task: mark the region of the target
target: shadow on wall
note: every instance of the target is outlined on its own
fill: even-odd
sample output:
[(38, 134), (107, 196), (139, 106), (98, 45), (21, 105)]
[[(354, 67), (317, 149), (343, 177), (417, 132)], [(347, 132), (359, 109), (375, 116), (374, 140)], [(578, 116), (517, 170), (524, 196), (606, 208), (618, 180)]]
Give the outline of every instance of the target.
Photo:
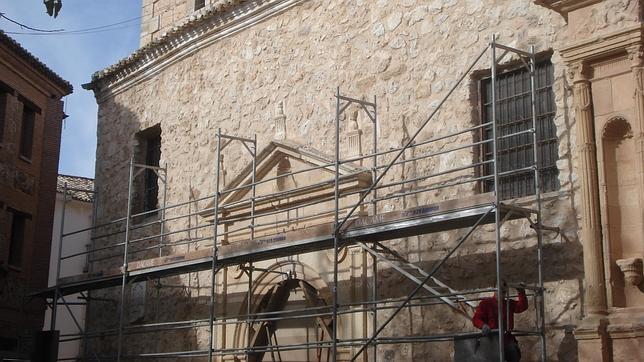
[[(208, 305), (195, 296), (199, 296), (199, 286), (192, 287), (190, 282), (179, 276), (150, 280), (136, 280), (126, 285), (122, 346), (122, 356), (136, 359), (141, 354), (186, 351), (199, 349), (199, 328), (157, 328), (145, 327), (146, 324), (170, 322), (208, 317)], [(101, 104), (97, 129), (98, 136), (95, 185), (98, 192), (98, 209), (96, 222), (100, 225), (125, 216), (127, 207), (130, 156), (134, 155), (136, 162), (146, 163), (151, 153), (146, 151), (145, 135), (142, 131), (158, 124), (160, 120), (143, 120), (128, 108), (115, 103)], [(121, 286), (89, 292), (90, 301), (86, 317), (86, 331), (93, 336), (83, 343), (85, 357), (111, 360), (117, 353)], [(91, 264), (90, 272), (107, 270), (121, 267), (123, 263), (122, 248), (115, 248), (111, 250), (98, 252), (92, 257), (100, 260)], [(159, 249), (153, 246), (160, 241), (152, 238), (131, 245), (129, 261), (156, 257)], [(141, 212), (145, 207), (144, 200), (148, 185), (143, 173), (137, 177), (133, 194), (133, 212)], [(124, 242), (124, 234), (119, 234), (96, 240), (93, 247), (98, 248)], [(159, 226), (154, 226), (133, 231), (130, 240), (160, 233)], [(159, 217), (155, 214), (142, 220), (134, 219), (135, 223), (151, 223)], [(104, 236), (113, 233), (115, 228), (96, 231)], [(123, 231), (125, 225), (119, 224), (118, 228)], [(161, 139), (165, 136), (161, 128)], [(155, 198), (154, 203), (161, 202)]]
[(565, 326), (564, 331), (565, 334), (557, 350), (557, 357), (559, 361), (564, 362), (578, 362), (578, 345), (576, 340), (573, 334), (574, 326)]

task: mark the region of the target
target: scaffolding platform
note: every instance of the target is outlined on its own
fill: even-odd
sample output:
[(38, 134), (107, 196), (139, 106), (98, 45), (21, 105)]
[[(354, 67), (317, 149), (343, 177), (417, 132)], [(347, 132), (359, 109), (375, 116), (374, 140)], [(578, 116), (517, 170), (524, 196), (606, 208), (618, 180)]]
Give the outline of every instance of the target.
[[(542, 94), (537, 92), (536, 54), (533, 47), (527, 52), (496, 43), (495, 36), (452, 85), (413, 133), (406, 135), (401, 146), (384, 150), (379, 144), (377, 97), (372, 101), (344, 96), (337, 87), (335, 98), (335, 151), (333, 156), (285, 142), (272, 142), (259, 153), (257, 135), (251, 138), (217, 132), (213, 194), (169, 204), (167, 166), (138, 164), (130, 157), (126, 216), (82, 230), (64, 233), (65, 210), (63, 202), (55, 286), (31, 294), (51, 300), (52, 315), (50, 330), (55, 330), (58, 304), (68, 305), (63, 296), (119, 286), (118, 327), (89, 333), (77, 323), (78, 333), (68, 334), (58, 342), (84, 340), (86, 359), (98, 358), (90, 341), (110, 335), (115, 337), (116, 348), (98, 348), (112, 354), (105, 360), (207, 356), (209, 361), (245, 356), (250, 361), (263, 354), (291, 350), (317, 350), (319, 361), (326, 349), (326, 361), (345, 360), (344, 353), (351, 352), (350, 360), (377, 361), (379, 344), (453, 341), (457, 338), (481, 334), (458, 331), (422, 336), (378, 337), (402, 310), (447, 304), (461, 318), (469, 318), (479, 294), (493, 291), (502, 296), (504, 221), (526, 218), (536, 234), (536, 247), (534, 251), (536, 284), (527, 286), (534, 292), (535, 330), (515, 331), (515, 335), (537, 336), (540, 340), (540, 361), (547, 360), (542, 242), (541, 172), (545, 163), (540, 159), (541, 140), (537, 105)], [(243, 267), (248, 279), (245, 312), (220, 318), (217, 305), (229, 301), (218, 301), (216, 274), (223, 268), (324, 250), (332, 254), (332, 268), (325, 268), (331, 293), (323, 309), (311, 308), (294, 316), (253, 308), (254, 288), (261, 280), (253, 277), (254, 267)], [(209, 318), (166, 321), (155, 315), (153, 323), (134, 325), (127, 319), (128, 289), (132, 282), (149, 281), (194, 272), (210, 274)], [(490, 245), (495, 247), (495, 288), (456, 290), (436, 278), (436, 273), (475, 232), (489, 233)], [(489, 84), (490, 102), (485, 104), (485, 117), (476, 122), (419, 138), (458, 87), (463, 87), (486, 54), (491, 58)], [(497, 65), (509, 54), (519, 59), (530, 81), (524, 102), (530, 101), (519, 127), (507, 127), (507, 120), (501, 121)], [(208, 327), (208, 342), (203, 350), (156, 352), (129, 348), (125, 335), (187, 328)], [(324, 340), (282, 344), (252, 339), (253, 323), (270, 332), (262, 323), (303, 318), (323, 318)], [(452, 242), (443, 244), (428, 271), (399, 253), (387, 240), (449, 231)], [(364, 295), (347, 303), (340, 298), (340, 249), (352, 245), (362, 249), (362, 275), (372, 286), (364, 285)], [(416, 285), (405, 297), (393, 299), (379, 292), (379, 265), (386, 265)], [(135, 181), (139, 174), (157, 181), (157, 209), (133, 214), (134, 192), (145, 180)], [(355, 129), (359, 110), (371, 121), (371, 150), (365, 154), (361, 151), (360, 132), (346, 132), (347, 159), (341, 155), (340, 129)], [(61, 261), (81, 257), (88, 259), (89, 270), (99, 267), (98, 261), (116, 258), (110, 269), (61, 278)], [(223, 150), (234, 141), (238, 148), (226, 151), (236, 164), (247, 150), (252, 160), (234, 180), (226, 185)], [(62, 255), (63, 237), (92, 231), (87, 252)], [(358, 337), (346, 335), (339, 327), (339, 318), (353, 318), (361, 313), (365, 327)], [(225, 338), (217, 340), (217, 326), (245, 324), (238, 341), (231, 348)], [(522, 177), (522, 192), (506, 196), (504, 180), (510, 177)], [(526, 154), (519, 160), (512, 161), (500, 146), (511, 141)], [(504, 324), (497, 330), (499, 361), (504, 361)], [(419, 206), (405, 207), (408, 196), (426, 194)], [(285, 130), (282, 106), (277, 108), (275, 130)], [(278, 180), (292, 179), (296, 174), (303, 182), (280, 186)], [(278, 151), (295, 161), (295, 166), (281, 163)], [(462, 197), (463, 191), (477, 189), (491, 192)], [(456, 199), (439, 202), (434, 198), (441, 195), (458, 195)], [(160, 281), (156, 290), (156, 309), (161, 301)], [(155, 221), (140, 223), (150, 214), (156, 215)], [(443, 165), (443, 156), (457, 161)], [(347, 123), (344, 112), (353, 111)], [(504, 313), (499, 302), (497, 315)], [(519, 207), (513, 201), (524, 198)], [(187, 246), (200, 245), (192, 252)], [(416, 167), (420, 159), (426, 167)]]
[[(366, 242), (382, 241), (467, 227), (486, 214), (481, 224), (495, 223), (495, 212), (494, 197), (490, 194), (481, 194), (473, 197), (450, 200), (371, 216), (355, 217), (347, 222), (341, 233), (341, 244), (345, 246), (357, 241)], [(219, 246), (217, 264), (219, 268), (252, 262), (333, 248), (334, 234), (334, 222), (313, 226), (236, 242)], [(166, 277), (191, 272), (210, 270), (212, 263), (212, 247), (192, 252), (129, 262), (127, 280)], [(68, 295), (82, 291), (98, 289), (121, 285), (123, 274), (122, 268), (118, 268), (94, 273), (83, 274), (59, 279), (59, 295)], [(530, 209), (501, 204), (499, 208), (502, 219), (507, 220), (529, 217), (536, 212)], [(53, 297), (55, 287), (35, 293), (39, 296)]]

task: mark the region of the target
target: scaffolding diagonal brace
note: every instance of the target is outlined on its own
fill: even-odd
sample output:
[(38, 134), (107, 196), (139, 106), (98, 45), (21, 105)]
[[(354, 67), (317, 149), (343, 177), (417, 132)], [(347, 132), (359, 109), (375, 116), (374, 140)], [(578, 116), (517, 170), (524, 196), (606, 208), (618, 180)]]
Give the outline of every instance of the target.
[[(466, 314), (459, 306), (459, 305), (449, 298), (440, 295), (443, 294), (439, 291), (426, 284), (424, 284), (422, 280), (416, 277), (401, 267), (395, 262), (385, 257), (381, 254), (369, 247), (364, 243), (358, 242), (358, 245), (364, 250), (381, 261), (387, 264), (396, 270), (404, 276), (417, 284), (421, 285), (421, 286), (432, 294), (436, 296), (442, 301), (460, 313)], [(434, 280), (433, 276), (431, 279)]]
[(361, 346), (361, 347), (352, 358), (351, 361), (355, 361), (358, 357), (377, 337), (384, 329), (403, 308), (405, 308), (412, 299), (422, 288), (445, 262), (471, 235), (476, 229), (488, 216), (493, 210), (498, 213), (498, 210), (494, 208), (490, 208), (487, 212), (478, 219), (475, 224), (470, 227), (468, 231), (448, 253), (433, 267), (431, 272), (427, 276), (407, 297), (393, 312), (389, 317), (373, 334), (366, 343)]

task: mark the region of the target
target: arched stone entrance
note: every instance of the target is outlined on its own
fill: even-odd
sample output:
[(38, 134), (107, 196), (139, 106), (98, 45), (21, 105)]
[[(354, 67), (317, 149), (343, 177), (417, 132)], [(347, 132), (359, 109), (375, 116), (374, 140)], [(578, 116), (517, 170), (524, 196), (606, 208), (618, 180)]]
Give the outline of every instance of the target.
[[(305, 344), (323, 341), (330, 341), (330, 334), (333, 328), (331, 316), (299, 317), (297, 315), (310, 313), (311, 308), (326, 307), (329, 294), (328, 287), (317, 274), (299, 262), (293, 261), (283, 261), (273, 265), (256, 278), (256, 283), (252, 293), (251, 308), (254, 318), (249, 322), (239, 323), (235, 330), (235, 347), (250, 347), (257, 351), (248, 354), (248, 361), (258, 362), (263, 361), (330, 361), (330, 348), (305, 348)], [(289, 348), (277, 348), (278, 345), (300, 345), (301, 349)], [(279, 272), (289, 270), (288, 277)], [(246, 314), (248, 310), (244, 307), (240, 314)]]

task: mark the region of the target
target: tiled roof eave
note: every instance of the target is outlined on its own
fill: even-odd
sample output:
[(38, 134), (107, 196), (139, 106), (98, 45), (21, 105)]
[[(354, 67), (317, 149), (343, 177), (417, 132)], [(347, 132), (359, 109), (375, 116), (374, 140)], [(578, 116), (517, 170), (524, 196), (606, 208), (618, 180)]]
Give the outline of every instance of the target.
[(173, 57), (176, 53), (181, 56), (183, 51), (194, 46), (198, 48), (201, 42), (209, 43), (211, 36), (217, 36), (220, 32), (229, 31), (239, 22), (246, 21), (250, 24), (261, 20), (261, 16), (264, 10), (273, 8), (276, 12), (281, 11), (305, 0), (220, 0), (210, 5), (191, 17), (182, 24), (176, 26), (159, 38), (137, 50), (128, 57), (105, 69), (94, 73), (91, 82), (83, 86), (83, 88), (100, 91), (105, 85), (109, 87), (129, 78), (134, 74), (138, 74), (145, 70), (156, 68), (162, 59)]
[(62, 96), (72, 93), (73, 89), (72, 85), (57, 74), (45, 64), (23, 47), (15, 40), (7, 35), (0, 29), (0, 44), (7, 46), (7, 48), (29, 64), (38, 72), (57, 86), (61, 88), (64, 93)]

